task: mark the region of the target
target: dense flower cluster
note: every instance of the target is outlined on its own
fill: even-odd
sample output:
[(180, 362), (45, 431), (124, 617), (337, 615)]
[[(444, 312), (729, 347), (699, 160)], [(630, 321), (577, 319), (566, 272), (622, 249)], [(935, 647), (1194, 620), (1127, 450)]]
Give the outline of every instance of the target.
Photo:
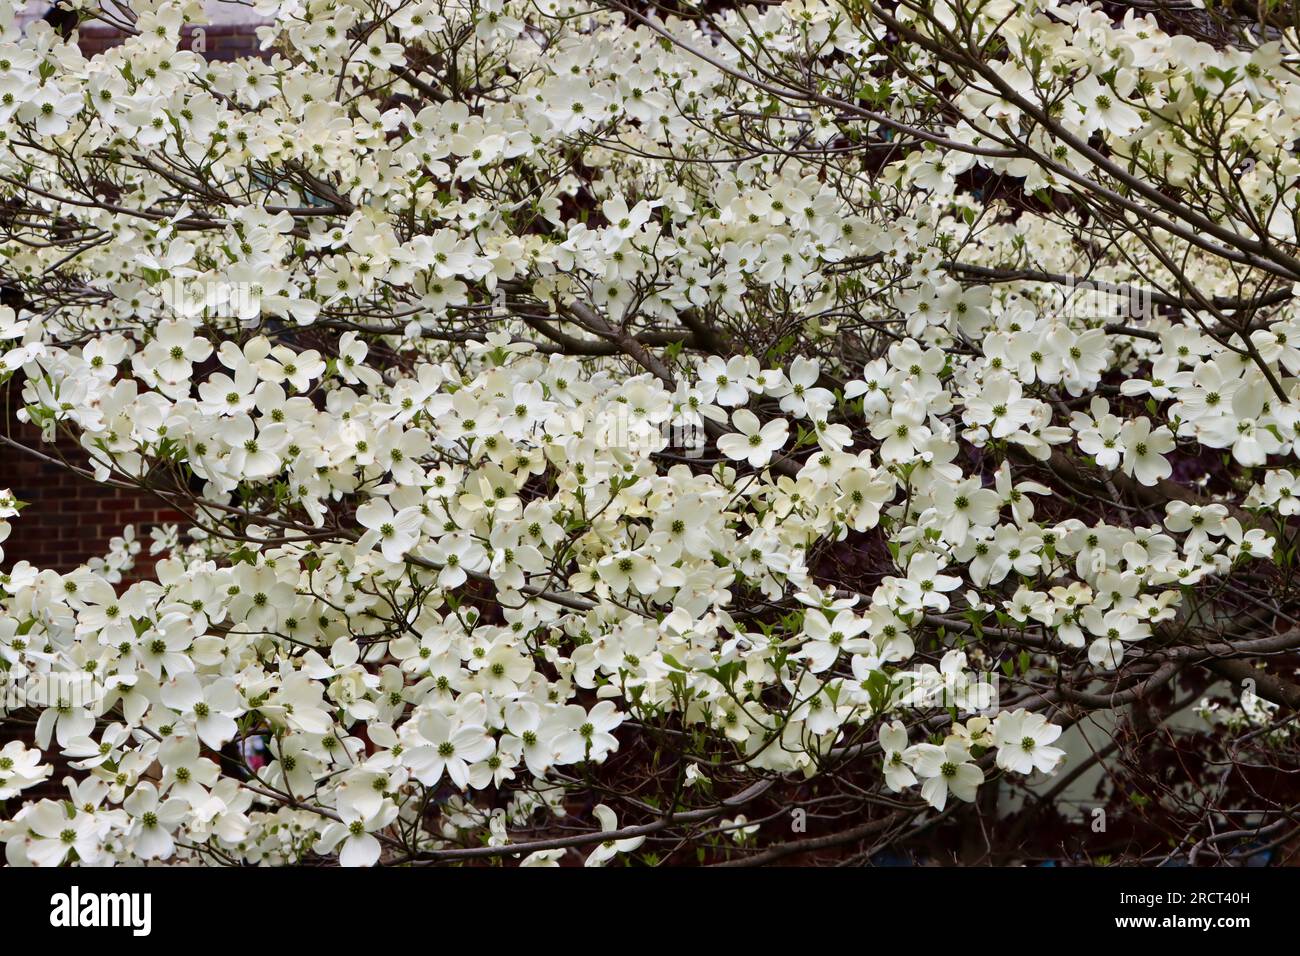
[[(1199, 587), (1278, 558), (1278, 538), (1300, 509), (1300, 320), (1288, 306), (1241, 321), (1225, 299), (1267, 294), (1294, 251), (1300, 81), (1281, 63), (1298, 52), (1294, 34), (1246, 52), (1165, 34), (1153, 20), (1049, 2), (912, 13), (809, 0), (724, 15), (742, 41), (723, 45), (697, 23), (640, 18), (614, 4), (469, 0), (258, 0), (267, 61), (206, 62), (180, 40), (202, 3), (146, 0), (125, 43), (88, 59), (41, 22), (19, 31), (11, 3), (0, 14), (0, 194), (13, 203), (1, 253), (25, 304), (0, 308), (0, 377), (44, 436), (74, 435), (93, 479), (144, 486), (189, 517), (188, 527), (154, 529), (152, 577), (131, 576), (142, 544), (126, 534), (106, 556), (68, 573), (0, 562), (0, 662), (9, 690), (61, 684), (56, 697), (4, 703), (36, 720), (31, 739), (0, 749), (0, 837), (11, 865), (172, 860), (285, 864), (335, 854), (344, 866), (451, 857), (467, 842), (554, 866), (564, 853), (516, 836), (569, 813), (565, 791), (589, 784), (635, 735), (671, 734), (692, 793), (725, 767), (759, 780), (819, 774), (849, 758), (873, 762), (879, 787), (923, 813), (973, 799), (988, 777), (1055, 771), (1062, 725), (1041, 690), (1064, 673), (1104, 681), (1125, 668), (1185, 660), (1167, 647), (1205, 613)], [(755, 58), (821, 64), (821, 92), (801, 101), (743, 75)], [(958, 13), (1001, 40), (988, 75), (942, 57)], [(588, 866), (639, 851), (645, 834), (620, 823), (612, 799), (597, 806)], [(1051, 212), (1010, 217), (970, 195), (973, 174), (1015, 178)], [(1199, 300), (1114, 319), (1134, 273), (1178, 290), (1193, 273)], [(1176, 463), (1209, 450), (1239, 477), (1230, 495), (1203, 489), (1210, 465), (1172, 481)], [(1128, 180), (1176, 183), (1205, 225), (1175, 215)], [(878, 574), (843, 574), (826, 557), (837, 548), (880, 546)], [(67, 766), (67, 799), (25, 800), (58, 759)], [(1094, 474), (1100, 507), (1062, 508), (1058, 497)], [(1103, 203), (1132, 206), (1113, 237), (1092, 225)], [(1092, 247), (1087, 290), (1051, 278), (1081, 269), (1081, 234)], [(1225, 200), (1216, 163), (1251, 159)], [(22, 517), (0, 494), (0, 541)], [(723, 828), (749, 840), (748, 820), (731, 809)], [(955, 108), (933, 111), (927, 75)], [(1231, 231), (1250, 231), (1258, 246), (1241, 253)], [(1020, 275), (980, 283), (1009, 261)]]

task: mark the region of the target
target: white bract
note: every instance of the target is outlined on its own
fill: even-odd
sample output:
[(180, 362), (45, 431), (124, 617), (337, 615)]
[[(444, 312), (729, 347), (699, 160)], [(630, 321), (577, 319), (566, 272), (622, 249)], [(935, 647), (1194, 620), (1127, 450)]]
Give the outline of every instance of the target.
[[(43, 569), (0, 553), (0, 674), (7, 675), (0, 713), (35, 717), (35, 734), (0, 747), (0, 840), (12, 865), (159, 861), (283, 865), (335, 857), (344, 866), (481, 858), (603, 866), (650, 856), (720, 822), (735, 852), (769, 841), (761, 795), (819, 774), (854, 773), (862, 813), (895, 812), (889, 833), (976, 799), (982, 785), (1056, 770), (1062, 729), (1109, 692), (1130, 698), (1189, 667), (1246, 656), (1232, 645), (1286, 631), (1271, 572), (1292, 559), (1300, 495), (1300, 319), (1294, 306), (1300, 93), (1293, 28), (1252, 50), (1169, 35), (1152, 19), (1059, 2), (956, 4), (933, 13), (806, 0), (665, 23), (599, 2), (263, 0), (262, 61), (206, 62), (180, 39), (204, 6), (190, 0), (141, 1), (126, 41), (89, 58), (8, 0), (0, 8), (0, 243), (7, 305), (0, 307), (0, 382), (32, 435), (79, 450), (93, 479), (143, 489), (188, 520), (153, 532), (146, 574), (133, 528), (79, 569)], [(965, 31), (1000, 59), (952, 71), (933, 47)], [(0, 544), (22, 518), (12, 493), (0, 492)], [(55, 759), (70, 761), (67, 805), (49, 793)], [(1221, 129), (1222, 157), (1197, 153), (1207, 129)], [(776, 95), (771, 84), (806, 82), (820, 93)], [(744, 78), (753, 62), (770, 63), (769, 83)]]

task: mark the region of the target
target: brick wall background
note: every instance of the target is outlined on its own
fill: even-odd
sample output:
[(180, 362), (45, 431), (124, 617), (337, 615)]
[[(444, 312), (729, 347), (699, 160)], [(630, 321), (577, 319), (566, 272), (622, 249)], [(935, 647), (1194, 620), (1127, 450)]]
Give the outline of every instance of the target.
[[(68, 571), (108, 551), (110, 541), (129, 524), (135, 526), (136, 540), (142, 543), (135, 567), (126, 581), (150, 576), (154, 563), (148, 554), (150, 529), (160, 524), (185, 522), (183, 515), (165, 506), (159, 499), (146, 493), (99, 484), (57, 464), (6, 446), (0, 449), (0, 489), (8, 487), (17, 499), (29, 503), (11, 523), (13, 531), (3, 545), (5, 566), (25, 559), (40, 568)], [(54, 446), (39, 443), (39, 429), (10, 420), (4, 430), (6, 436), (53, 459), (61, 455), (79, 466), (85, 463), (85, 454), (76, 443), (63, 438)]]
[[(207, 60), (232, 61), (240, 58), (267, 56), (259, 48), (259, 41), (254, 32), (255, 24), (213, 24), (202, 26), (188, 26), (182, 29), (181, 49), (189, 49), (201, 53)], [(78, 35), (78, 45), (85, 56), (90, 57), (122, 42), (123, 37), (120, 32), (94, 25), (81, 26)]]
[[(204, 7), (204, 25), (183, 27), (180, 47), (204, 54), (207, 59), (229, 61), (248, 56), (263, 56), (255, 33), (256, 27), (271, 22), (258, 15), (248, 6), (233, 0), (206, 0)], [(24, 26), (36, 20), (44, 20), (66, 37), (76, 28), (78, 44), (85, 56), (92, 56), (122, 42), (123, 34), (103, 22), (90, 20), (78, 27), (75, 15), (56, 9), (50, 0), (30, 0), (18, 19), (19, 24)], [(106, 10), (115, 0), (100, 0)]]

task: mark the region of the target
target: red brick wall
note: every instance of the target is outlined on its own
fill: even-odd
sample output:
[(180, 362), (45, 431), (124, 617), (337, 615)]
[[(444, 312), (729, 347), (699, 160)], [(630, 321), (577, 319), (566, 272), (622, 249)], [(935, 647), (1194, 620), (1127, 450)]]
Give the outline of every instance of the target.
[[(16, 498), (29, 504), (11, 522), (12, 532), (2, 545), (5, 567), (25, 559), (37, 567), (66, 571), (108, 552), (110, 539), (120, 534), (126, 525), (132, 524), (141, 547), (135, 566), (127, 581), (150, 576), (154, 560), (149, 555), (150, 529), (159, 524), (178, 523), (184, 527), (184, 517), (148, 493), (111, 487), (80, 476), (62, 466), (5, 445), (0, 447), (0, 489), (8, 488)], [(38, 429), (12, 421), (6, 423), (5, 435), (53, 459), (56, 451), (78, 465), (85, 464), (84, 452), (74, 443), (62, 438), (55, 447), (40, 443)]]
[[(269, 51), (259, 51), (259, 41), (254, 31), (256, 27), (246, 24), (228, 25), (188, 26), (183, 29), (180, 48), (195, 50), (196, 31), (203, 30), (201, 53), (209, 60), (230, 61), (246, 57), (269, 57)], [(78, 33), (78, 45), (84, 55), (90, 57), (122, 42), (123, 36), (120, 32), (100, 26), (82, 26)]]

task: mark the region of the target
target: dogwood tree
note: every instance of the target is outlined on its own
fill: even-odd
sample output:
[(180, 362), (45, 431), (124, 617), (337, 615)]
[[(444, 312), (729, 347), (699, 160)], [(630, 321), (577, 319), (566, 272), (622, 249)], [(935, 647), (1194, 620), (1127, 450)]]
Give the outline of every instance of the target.
[[(996, 821), (998, 794), (1055, 793), (1109, 752), (1063, 757), (1061, 732), (1119, 707), (1153, 705), (1156, 724), (1219, 687), (1203, 774), (1159, 784), (1175, 840), (1129, 851), (1213, 860), (1294, 834), (1294, 798), (1232, 802), (1234, 774), (1294, 758), (1297, 515), (1300, 402), (1297, 213), (1300, 37), (1290, 22), (1219, 17), (1193, 3), (1156, 15), (1053, 0), (802, 0), (754, 5), (526, 0), (255, 0), (263, 58), (208, 63), (191, 41), (203, 3), (159, 0), (73, 9), (122, 29), (124, 43), (90, 57), (44, 22), (18, 27), (19, 2), (0, 5), (0, 382), (41, 442), (0, 437), (4, 456), (55, 457), (88, 480), (141, 491), (186, 518), (152, 533), (153, 573), (132, 575), (140, 542), (124, 534), (109, 555), (65, 573), (5, 557), (0, 578), (0, 662), (9, 692), (0, 719), (25, 731), (0, 751), (0, 836), (10, 865), (136, 862), (408, 864), (759, 863), (833, 847), (868, 855), (966, 817)], [(5, 493), (0, 538), (22, 516)]]

